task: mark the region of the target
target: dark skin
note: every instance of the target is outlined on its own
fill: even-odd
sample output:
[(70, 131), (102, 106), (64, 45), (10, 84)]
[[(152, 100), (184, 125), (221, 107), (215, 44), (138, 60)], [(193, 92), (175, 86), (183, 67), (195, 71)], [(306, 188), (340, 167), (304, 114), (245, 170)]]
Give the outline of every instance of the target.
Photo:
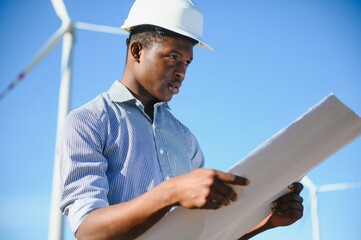
[(247, 240), (260, 233), (273, 228), (283, 226), (288, 226), (292, 224), (302, 218), (303, 214), (303, 204), (302, 206), (303, 199), (300, 195), (303, 188), (302, 184), (298, 182), (289, 185), (290, 193), (286, 194), (275, 200), (272, 204), (272, 213), (252, 230), (248, 233), (238, 239), (241, 240)]
[[(180, 87), (185, 77), (187, 67), (191, 62), (193, 58), (193, 45), (189, 40), (177, 41), (173, 38), (170, 38), (166, 41), (171, 44), (153, 44), (151, 48), (147, 49), (143, 48), (140, 42), (131, 42), (129, 48), (126, 70), (123, 77), (122, 82), (133, 94), (136, 97), (142, 102), (149, 117), (153, 119), (153, 108), (154, 104), (161, 101), (164, 102), (168, 102), (172, 99), (173, 95), (178, 93)], [(173, 89), (169, 90), (171, 86)]]
[[(127, 202), (117, 204), (95, 210), (88, 215), (78, 228), (75, 236), (79, 239), (134, 239), (142, 234), (161, 219), (172, 207), (177, 206), (192, 209), (216, 209), (228, 205), (237, 200), (237, 195), (230, 185), (248, 186), (249, 182), (246, 178), (232, 174), (212, 169), (198, 169), (189, 173), (166, 180), (151, 190)], [(148, 48), (143, 48), (142, 44), (136, 41), (129, 42), (127, 61), (122, 82), (144, 106), (146, 114), (153, 120), (153, 105), (159, 101), (166, 102), (170, 101), (174, 95), (178, 93), (185, 76), (187, 68), (193, 58), (193, 43), (187, 39), (176, 37), (169, 37), (164, 42), (154, 43)], [(249, 236), (257, 234), (272, 227), (292, 224), (301, 217), (300, 211), (302, 204), (298, 190), (291, 195), (287, 195), (278, 199), (277, 211), (270, 216), (265, 223), (251, 231)], [(249, 239), (245, 235), (242, 239)]]

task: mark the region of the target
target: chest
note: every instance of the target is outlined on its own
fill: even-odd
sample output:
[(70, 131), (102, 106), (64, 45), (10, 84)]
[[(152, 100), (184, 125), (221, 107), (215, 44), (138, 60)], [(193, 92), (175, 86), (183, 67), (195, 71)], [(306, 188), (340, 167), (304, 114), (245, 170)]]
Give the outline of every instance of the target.
[(123, 178), (135, 172), (147, 172), (150, 178), (154, 178), (157, 182), (192, 171), (191, 159), (192, 160), (191, 152), (190, 137), (181, 124), (165, 109), (159, 108), (154, 111), (154, 119), (152, 122), (146, 114), (136, 107), (120, 108), (114, 118), (109, 121), (109, 131), (113, 134), (109, 134), (104, 148), (104, 154), (108, 160), (108, 171), (121, 174)]

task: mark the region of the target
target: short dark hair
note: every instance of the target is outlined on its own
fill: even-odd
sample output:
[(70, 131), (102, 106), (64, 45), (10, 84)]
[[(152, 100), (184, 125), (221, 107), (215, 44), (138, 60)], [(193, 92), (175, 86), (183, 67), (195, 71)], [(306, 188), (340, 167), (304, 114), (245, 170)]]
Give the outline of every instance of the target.
[(194, 46), (195, 44), (199, 42), (191, 38), (174, 32), (157, 26), (151, 25), (141, 25), (135, 27), (131, 29), (130, 34), (126, 42), (126, 43), (128, 47), (131, 41), (135, 40), (140, 42), (144, 48), (149, 48), (152, 44), (156, 42), (159, 43), (163, 42), (166, 38), (170, 36), (183, 38), (188, 40), (192, 42)]

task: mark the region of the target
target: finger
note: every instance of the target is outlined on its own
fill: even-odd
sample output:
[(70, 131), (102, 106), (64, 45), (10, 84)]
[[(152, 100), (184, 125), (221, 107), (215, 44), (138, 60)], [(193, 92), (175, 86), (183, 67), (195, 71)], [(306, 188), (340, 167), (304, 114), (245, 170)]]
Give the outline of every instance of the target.
[(225, 183), (233, 184), (238, 185), (245, 186), (249, 185), (250, 181), (247, 178), (236, 175), (229, 173), (222, 172), (220, 171), (216, 171), (216, 177), (221, 181)]
[(295, 182), (288, 186), (288, 187), (291, 191), (296, 193), (300, 194), (303, 189), (303, 185), (299, 182)]
[(208, 199), (205, 206), (205, 209), (211, 209), (215, 210), (221, 208), (222, 205), (217, 202), (210, 199)]
[(285, 203), (275, 208), (278, 212), (283, 212), (292, 210), (303, 211), (304, 208), (302, 204), (298, 202), (289, 202)]
[(231, 200), (226, 197), (222, 194), (220, 194), (216, 192), (212, 192), (209, 197), (212, 201), (217, 203), (218, 204), (222, 206), (226, 206), (230, 204), (231, 202)]
[(298, 220), (298, 219), (302, 218), (303, 214), (303, 207), (302, 205), (301, 209), (293, 209), (295, 208), (281, 210), (273, 209), (272, 210), (273, 213), (276, 213), (284, 217), (286, 217), (290, 218), (294, 220)]
[(228, 200), (233, 201), (237, 200), (237, 193), (231, 187), (227, 185), (222, 182), (221, 182), (217, 179), (216, 179), (212, 187), (212, 192), (214, 192), (221, 195)]
[(274, 207), (279, 206), (287, 202), (297, 202), (302, 203), (303, 201), (303, 199), (299, 194), (291, 192), (291, 193), (286, 194), (280, 197), (272, 203), (273, 208)]
[(301, 202), (288, 202), (277, 206), (276, 207), (274, 203), (272, 207), (272, 212), (275, 213), (276, 213), (282, 216), (292, 218), (290, 219), (296, 220), (300, 219), (303, 215), (304, 207)]

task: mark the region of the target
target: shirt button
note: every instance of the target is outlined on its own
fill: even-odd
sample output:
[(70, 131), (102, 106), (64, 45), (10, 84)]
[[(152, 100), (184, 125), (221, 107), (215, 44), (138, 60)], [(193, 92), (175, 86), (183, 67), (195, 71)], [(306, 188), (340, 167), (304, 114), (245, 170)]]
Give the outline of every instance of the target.
[(164, 150), (162, 149), (160, 149), (160, 154), (164, 154)]

